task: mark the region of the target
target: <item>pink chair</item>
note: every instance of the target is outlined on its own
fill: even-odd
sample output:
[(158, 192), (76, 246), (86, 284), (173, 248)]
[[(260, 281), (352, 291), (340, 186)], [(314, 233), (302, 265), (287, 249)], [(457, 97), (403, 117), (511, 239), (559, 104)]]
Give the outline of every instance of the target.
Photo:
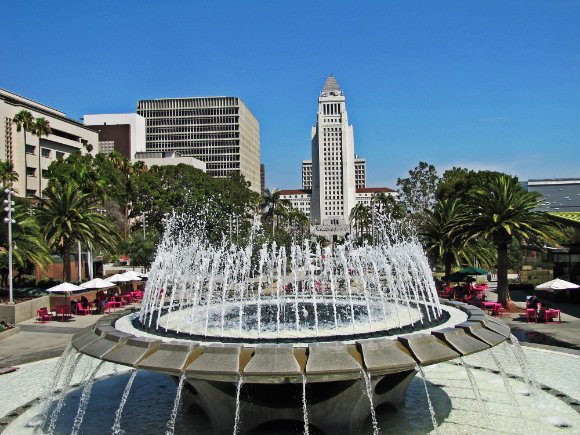
[(114, 313), (116, 309), (116, 303), (111, 301), (109, 301), (108, 303), (107, 301), (105, 308), (105, 312), (108, 314), (110, 314), (111, 310), (112, 307)]
[(44, 323), (52, 320), (52, 315), (48, 312), (48, 308), (47, 307), (43, 307), (36, 311), (37, 317), (36, 321), (40, 323)]
[(526, 311), (526, 315), (527, 323), (531, 322), (529, 321), (531, 320), (537, 322), (537, 313), (536, 309), (532, 308), (527, 308)]
[(561, 323), (561, 311), (556, 309), (548, 309), (546, 310), (545, 311), (545, 318), (546, 322), (550, 321), (550, 320), (558, 318), (558, 323)]
[(82, 304), (79, 301), (77, 304), (76, 311), (77, 315), (86, 315), (90, 313), (90, 312), (89, 308), (83, 308)]
[(505, 310), (501, 304), (500, 303), (496, 303), (492, 309), (492, 315), (494, 315), (500, 317), (504, 316), (505, 314)]

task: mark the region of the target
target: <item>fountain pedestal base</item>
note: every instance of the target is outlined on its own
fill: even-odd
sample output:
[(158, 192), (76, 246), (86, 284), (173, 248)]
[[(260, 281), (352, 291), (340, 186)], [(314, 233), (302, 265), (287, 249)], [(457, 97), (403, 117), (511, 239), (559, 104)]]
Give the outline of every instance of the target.
[[(310, 427), (327, 434), (354, 433), (360, 432), (370, 416), (370, 404), (362, 377), (358, 380), (306, 383), (306, 400)], [(248, 383), (241, 386), (239, 409), (240, 420), (238, 433), (246, 434), (265, 426), (271, 427), (278, 422), (304, 422), (303, 401), (302, 397), (303, 385), (294, 383), (282, 384), (262, 384)], [(232, 383), (191, 379), (187, 379), (188, 384), (184, 391), (184, 411), (193, 403), (202, 408), (209, 418), (216, 434), (231, 434), (234, 426), (237, 406), (236, 399), (236, 385)], [(371, 379), (374, 408), (387, 403), (397, 409), (403, 406), (408, 387), (416, 373), (414, 370), (385, 375)]]

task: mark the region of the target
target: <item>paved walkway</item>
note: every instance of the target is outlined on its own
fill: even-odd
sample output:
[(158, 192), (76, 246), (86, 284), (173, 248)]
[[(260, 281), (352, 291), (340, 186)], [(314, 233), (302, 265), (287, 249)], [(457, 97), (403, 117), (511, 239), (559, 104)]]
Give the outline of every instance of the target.
[(14, 366), (55, 357), (61, 355), (63, 351), (70, 342), (72, 335), (95, 322), (104, 315), (87, 315), (85, 316), (73, 316), (72, 320), (64, 322), (57, 321), (53, 321), (45, 323), (37, 323), (32, 319), (18, 324), (22, 331), (0, 342), (0, 368)]
[[(558, 304), (547, 301), (552, 307), (561, 310), (561, 323), (555, 322), (527, 323), (526, 319), (525, 312), (512, 314), (502, 317), (502, 318), (511, 328), (518, 339), (532, 343), (554, 346), (561, 346), (580, 351), (580, 304), (562, 303)], [(521, 309), (525, 309), (527, 292), (516, 290), (510, 292), (514, 304)], [(495, 290), (495, 283), (492, 284), (488, 300), (497, 301), (497, 294)]]

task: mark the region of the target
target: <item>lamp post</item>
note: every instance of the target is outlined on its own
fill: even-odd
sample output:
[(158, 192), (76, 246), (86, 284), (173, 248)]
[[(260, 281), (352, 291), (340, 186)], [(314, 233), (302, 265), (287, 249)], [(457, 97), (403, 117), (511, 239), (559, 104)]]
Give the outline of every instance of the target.
[(8, 226), (8, 266), (9, 274), (8, 272), (9, 290), (9, 304), (14, 304), (13, 289), (13, 281), (12, 258), (12, 224), (16, 222), (12, 217), (12, 213), (16, 210), (12, 207), (15, 203), (12, 200), (12, 195), (14, 192), (8, 188), (4, 190), (7, 195), (7, 199), (3, 201), (6, 206), (4, 210), (7, 212), (7, 216), (4, 220)]
[(146, 236), (146, 214), (149, 212), (142, 211), (142, 215), (143, 233), (143, 240), (145, 240)]

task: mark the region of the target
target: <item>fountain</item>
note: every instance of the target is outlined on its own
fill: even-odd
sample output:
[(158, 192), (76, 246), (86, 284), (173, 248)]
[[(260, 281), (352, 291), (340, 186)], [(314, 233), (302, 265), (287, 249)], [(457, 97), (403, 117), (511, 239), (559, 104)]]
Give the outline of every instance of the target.
[[(312, 427), (326, 433), (354, 433), (361, 430), (370, 415), (374, 434), (380, 432), (373, 409), (386, 405), (396, 408), (403, 406), (407, 390), (417, 372), (423, 367), (490, 349), (511, 338), (509, 328), (500, 321), (487, 317), (480, 309), (458, 302), (439, 303), (427, 260), (419, 243), (414, 237), (401, 237), (402, 232), (391, 225), (383, 226), (374, 245), (355, 246), (349, 241), (333, 248), (293, 243), (289, 252), (275, 244), (257, 246), (260, 226), (256, 224), (245, 246), (236, 246), (225, 237), (221, 244), (212, 244), (190, 219), (174, 216), (169, 222), (150, 273), (141, 309), (138, 313), (121, 312), (105, 317), (73, 337), (72, 346), (80, 353), (105, 361), (172, 376), (179, 380), (178, 394), (167, 430), (172, 433), (182, 390), (185, 400), (200, 407), (209, 417), (214, 433), (246, 433), (275, 421), (303, 421), (305, 433)], [(99, 365), (95, 366), (83, 391), (83, 406), (79, 408), (73, 431), (80, 426)], [(120, 413), (115, 419), (114, 432), (119, 433)], [(123, 395), (123, 405), (134, 378), (134, 374)]]

